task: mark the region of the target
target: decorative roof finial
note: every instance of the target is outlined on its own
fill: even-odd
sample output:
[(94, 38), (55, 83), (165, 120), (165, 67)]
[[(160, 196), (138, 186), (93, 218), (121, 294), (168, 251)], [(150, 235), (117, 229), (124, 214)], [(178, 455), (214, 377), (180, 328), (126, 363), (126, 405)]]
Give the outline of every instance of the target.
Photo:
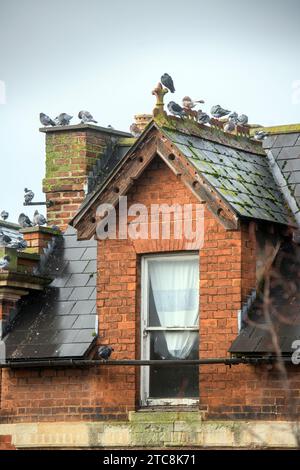
[(167, 92), (168, 94), (168, 89), (163, 87), (161, 83), (159, 82), (155, 89), (152, 92), (152, 94), (156, 96), (156, 104), (154, 109), (153, 110), (153, 115), (154, 117), (161, 114), (165, 114), (164, 107), (164, 96)]

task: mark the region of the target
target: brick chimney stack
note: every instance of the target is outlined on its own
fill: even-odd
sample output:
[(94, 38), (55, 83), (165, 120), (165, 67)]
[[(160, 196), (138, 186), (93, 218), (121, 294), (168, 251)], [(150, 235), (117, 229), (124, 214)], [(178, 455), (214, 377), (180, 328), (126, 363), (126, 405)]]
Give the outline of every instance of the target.
[(103, 153), (107, 144), (112, 137), (116, 138), (131, 137), (128, 133), (89, 124), (81, 124), (77, 125), (56, 127), (46, 127), (39, 129), (46, 134), (46, 174), (43, 183), (43, 190), (46, 196), (46, 201), (52, 205), (47, 208), (47, 218), (49, 226), (55, 225), (64, 231), (70, 220), (77, 212), (86, 195), (87, 182), (89, 173), (97, 161)]
[(152, 114), (138, 114), (134, 116), (135, 122), (136, 124), (142, 132), (146, 127), (153, 118)]

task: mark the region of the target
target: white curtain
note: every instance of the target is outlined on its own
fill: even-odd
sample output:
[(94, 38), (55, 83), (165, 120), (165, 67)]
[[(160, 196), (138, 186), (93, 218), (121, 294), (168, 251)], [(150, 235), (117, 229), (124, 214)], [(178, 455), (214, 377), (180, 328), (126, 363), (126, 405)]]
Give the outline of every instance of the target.
[[(189, 327), (198, 326), (199, 310), (199, 263), (197, 258), (189, 259), (178, 259), (174, 260), (151, 260), (148, 265), (149, 273), (149, 277), (152, 289), (154, 301), (160, 325), (166, 327)], [(198, 332), (186, 331), (188, 332), (179, 331), (171, 332), (165, 331), (164, 334), (168, 350), (171, 355), (179, 359), (184, 359), (188, 357), (198, 336)]]

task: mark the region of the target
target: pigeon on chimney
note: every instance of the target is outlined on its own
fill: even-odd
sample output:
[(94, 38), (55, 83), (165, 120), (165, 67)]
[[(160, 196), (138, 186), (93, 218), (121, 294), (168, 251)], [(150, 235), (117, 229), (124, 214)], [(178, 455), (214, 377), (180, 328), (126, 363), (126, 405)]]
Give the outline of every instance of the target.
[(98, 349), (98, 357), (102, 358), (100, 359), (108, 360), (111, 355), (111, 353), (115, 350), (110, 346), (109, 346), (103, 345), (105, 346), (100, 346)]
[(260, 141), (261, 141), (268, 137), (269, 133), (268, 133), (264, 131), (260, 130), (261, 131), (255, 131), (254, 138), (255, 140)]
[(184, 108), (189, 109), (189, 110), (194, 108), (197, 104), (198, 103), (204, 103), (204, 101), (202, 100), (195, 101), (190, 98), (189, 96), (185, 96), (182, 100), (183, 109)]
[(171, 91), (172, 94), (173, 92), (174, 94), (175, 90), (172, 78), (171, 77), (169, 74), (166, 73), (161, 76), (161, 84)]
[(95, 121), (94, 119), (90, 112), (81, 110), (78, 114), (79, 119), (81, 119), (81, 122), (82, 124), (90, 122), (97, 123), (96, 119)]
[(6, 255), (0, 259), (0, 269), (8, 269), (10, 261), (10, 256)]
[(41, 226), (47, 224), (47, 220), (46, 219), (43, 215), (38, 212), (38, 210), (35, 210), (33, 220), (34, 225), (37, 226)]
[(22, 212), (19, 216), (18, 220), (18, 224), (23, 228), (25, 228), (32, 227), (32, 223), (27, 215), (23, 213)]
[(10, 247), (19, 250), (23, 250), (27, 248), (27, 242), (22, 237), (18, 236), (16, 241), (15, 241), (12, 243), (11, 243)]
[(200, 110), (199, 109), (197, 118), (199, 123), (202, 124), (208, 124), (210, 121), (210, 116), (206, 113)]
[(55, 122), (47, 115), (43, 113), (40, 113), (39, 117), (40, 119), (40, 121), (43, 126), (47, 126), (52, 125), (50, 126), (55, 126)]
[(24, 191), (25, 195), (24, 193), (24, 200), (25, 204), (29, 204), (33, 200), (34, 196), (34, 192), (31, 190), (27, 188), (25, 188)]
[(185, 113), (183, 108), (178, 104), (173, 101), (170, 101), (167, 106), (168, 109), (170, 113), (176, 116), (182, 117), (181, 118), (185, 116)]
[(133, 136), (133, 137), (137, 138), (141, 135), (142, 131), (141, 130), (136, 123), (132, 123), (130, 127), (130, 132)]
[(6, 246), (10, 244), (12, 240), (9, 236), (4, 234), (2, 230), (0, 232), (0, 246)]
[(0, 215), (2, 220), (4, 220), (4, 221), (8, 219), (9, 215), (9, 213), (7, 211), (3, 210)]
[(211, 113), (214, 118), (218, 119), (227, 115), (231, 112), (230, 111), (223, 108), (219, 105), (216, 105), (211, 108)]
[(71, 120), (74, 117), (72, 116), (71, 116), (66, 113), (60, 113), (54, 120), (54, 121), (56, 125), (65, 126), (69, 125)]

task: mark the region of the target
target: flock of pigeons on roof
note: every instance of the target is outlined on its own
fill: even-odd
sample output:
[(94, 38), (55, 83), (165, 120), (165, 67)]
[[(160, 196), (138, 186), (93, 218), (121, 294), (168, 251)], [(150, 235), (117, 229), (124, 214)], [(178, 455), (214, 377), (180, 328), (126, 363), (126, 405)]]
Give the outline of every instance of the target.
[[(9, 235), (5, 234), (0, 228), (0, 247), (6, 247), (15, 249), (18, 251), (26, 250), (27, 246), (27, 242), (20, 235), (16, 239), (12, 239)], [(32, 222), (29, 217), (25, 213), (21, 213), (18, 218), (18, 223), (21, 228), (27, 228), (37, 226), (42, 226), (48, 223), (47, 222), (46, 218), (36, 210), (35, 210)], [(24, 204), (27, 205), (31, 203), (34, 197), (34, 192), (26, 187), (24, 190)], [(0, 269), (7, 269), (10, 261), (9, 254), (0, 259)], [(1, 220), (5, 222), (9, 218), (9, 214), (6, 210), (2, 210), (0, 214)], [(58, 229), (56, 226), (52, 228)]]
[[(248, 123), (248, 116), (244, 114), (239, 114), (224, 108), (219, 104), (212, 106), (211, 111), (210, 110), (211, 116), (201, 109), (195, 110), (193, 109), (199, 104), (203, 104), (204, 100), (192, 100), (189, 96), (185, 96), (182, 100), (182, 106), (171, 100), (167, 105), (168, 111), (173, 115), (182, 118), (187, 118), (191, 117), (199, 123), (204, 125), (208, 124), (222, 129), (228, 133), (234, 132), (240, 128), (248, 128), (248, 132), (250, 135), (250, 127)], [(172, 77), (166, 73), (161, 76), (161, 84), (173, 94), (175, 91), (174, 83)], [(254, 139), (260, 141), (264, 140), (269, 134), (261, 130), (254, 132)]]
[[(70, 125), (70, 122), (73, 118), (74, 117), (66, 113), (62, 113), (57, 116), (56, 118), (52, 119), (47, 115), (46, 114), (41, 112), (40, 115), (40, 121), (43, 126), (66, 126)], [(84, 124), (92, 122), (93, 123), (97, 123), (97, 122), (89, 111), (85, 111), (83, 110), (78, 113), (78, 117), (80, 120), (82, 124)]]
[[(197, 105), (204, 104), (204, 100), (192, 100), (189, 96), (185, 96), (182, 100), (182, 106), (174, 101), (170, 101), (167, 105), (168, 111), (173, 115), (182, 119), (187, 118), (192, 118), (202, 125), (208, 125), (221, 129), (227, 133), (234, 133), (239, 130), (242, 134), (250, 135), (250, 127), (248, 123), (248, 116), (244, 114), (239, 114), (222, 107), (220, 104), (211, 107), (210, 115), (200, 109), (194, 109)], [(62, 113), (53, 119), (44, 113), (40, 113), (40, 121), (43, 126), (68, 126), (74, 117), (66, 113)], [(173, 79), (168, 73), (164, 73), (161, 77), (161, 84), (172, 93), (175, 93), (175, 89)], [(98, 123), (89, 111), (82, 110), (78, 114), (81, 124), (94, 123)], [(137, 138), (141, 135), (142, 131), (136, 123), (130, 125), (130, 131), (133, 137)], [(257, 130), (254, 134), (254, 139), (260, 141), (264, 140), (269, 134), (262, 130)], [(109, 124), (108, 128), (113, 128)]]

